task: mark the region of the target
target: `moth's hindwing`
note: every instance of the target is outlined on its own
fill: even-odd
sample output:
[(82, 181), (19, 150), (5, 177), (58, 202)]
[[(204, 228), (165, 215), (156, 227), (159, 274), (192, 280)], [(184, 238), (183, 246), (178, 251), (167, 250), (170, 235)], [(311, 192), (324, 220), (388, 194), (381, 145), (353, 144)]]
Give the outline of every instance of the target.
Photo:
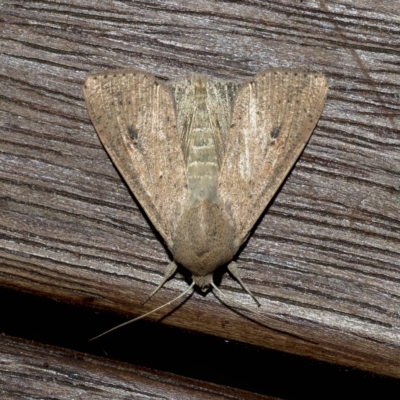
[(241, 85), (236, 96), (225, 154), (218, 182), (218, 194), (229, 208), (235, 224), (238, 243), (242, 243), (296, 161), (306, 144), (323, 110), (328, 88), (325, 78), (320, 74), (289, 70), (267, 70)]
[(176, 119), (173, 99), (167, 86), (151, 75), (136, 71), (122, 70), (89, 75), (85, 83), (84, 94), (90, 117), (103, 145), (114, 163), (155, 227), (163, 237), (170, 248), (172, 244), (172, 228), (180, 206), (185, 203), (187, 192), (186, 170), (180, 143), (176, 129)]

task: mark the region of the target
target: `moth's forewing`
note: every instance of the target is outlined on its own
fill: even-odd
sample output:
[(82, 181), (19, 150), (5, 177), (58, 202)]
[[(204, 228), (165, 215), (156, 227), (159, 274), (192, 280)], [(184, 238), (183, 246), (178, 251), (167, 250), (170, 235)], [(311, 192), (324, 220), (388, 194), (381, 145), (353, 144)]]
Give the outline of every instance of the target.
[(131, 70), (120, 70), (91, 75), (87, 77), (84, 89), (85, 98), (90, 117), (101, 141), (109, 155), (137, 199), (156, 228), (163, 237), (169, 247), (172, 247), (172, 232), (174, 223), (180, 207), (185, 203), (187, 194), (186, 170), (181, 148), (181, 144), (176, 131), (176, 120), (173, 98), (167, 86), (151, 75)]
[(240, 245), (243, 241), (277, 190), (299, 156), (310, 137), (323, 109), (328, 89), (325, 78), (320, 74), (289, 70), (268, 70), (256, 75), (255, 78), (242, 84), (237, 93), (232, 116), (232, 125), (229, 135), (218, 183), (218, 194), (229, 207), (236, 229), (236, 237)]

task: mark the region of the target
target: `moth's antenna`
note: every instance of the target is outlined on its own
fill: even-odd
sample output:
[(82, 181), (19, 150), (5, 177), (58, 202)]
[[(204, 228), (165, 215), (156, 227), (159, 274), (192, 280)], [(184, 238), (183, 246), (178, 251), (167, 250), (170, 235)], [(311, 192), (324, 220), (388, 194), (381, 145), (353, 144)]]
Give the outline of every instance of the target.
[(245, 285), (241, 278), (239, 273), (239, 269), (237, 267), (237, 263), (233, 261), (230, 263), (229, 263), (227, 267), (230, 272), (233, 276), (239, 283), (242, 287), (252, 298), (256, 303), (258, 306), (262, 306), (261, 305), (257, 299), (252, 293)]
[(162, 281), (161, 282), (156, 288), (142, 303), (143, 306), (160, 288), (173, 276), (177, 269), (177, 265), (175, 262), (171, 262), (167, 267)]
[[(215, 296), (223, 303), (229, 306), (229, 302), (231, 302), (240, 307), (252, 313), (254, 313), (254, 311), (247, 307), (243, 304), (237, 301), (223, 293), (214, 283), (215, 282), (211, 282), (211, 285), (215, 290), (225, 301), (220, 298), (221, 297)], [(258, 304), (260, 303), (258, 302), (257, 302)], [(228, 301), (228, 305), (227, 303)]]
[(97, 336), (90, 339), (88, 340), (91, 341), (97, 339), (109, 333), (122, 327), (137, 321), (144, 318), (149, 315), (171, 304), (187, 294), (194, 287), (195, 283), (193, 281), (192, 284), (183, 292), (175, 298), (164, 304), (138, 317), (131, 320), (127, 321), (108, 330), (104, 332)]

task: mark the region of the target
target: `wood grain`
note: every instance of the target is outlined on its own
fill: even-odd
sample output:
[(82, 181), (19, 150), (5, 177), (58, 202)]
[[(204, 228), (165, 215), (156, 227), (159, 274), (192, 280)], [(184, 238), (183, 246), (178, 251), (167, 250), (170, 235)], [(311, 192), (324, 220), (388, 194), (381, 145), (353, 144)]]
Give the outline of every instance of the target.
[[(197, 293), (162, 321), (167, 324), (398, 377), (400, 373), (400, 117), (399, 76), (400, 68), (399, 3), (391, 0), (379, 5), (371, 1), (292, 1), (245, 1), (178, 1), (57, 1), (3, 1), (1, 6), (0, 175), (0, 284), (6, 287), (135, 316), (166, 301), (188, 285), (179, 275), (143, 308), (140, 304), (160, 280), (169, 258), (158, 235), (146, 220), (101, 146), (85, 109), (81, 87), (88, 72), (119, 68), (141, 69), (162, 78), (174, 78), (196, 72), (232, 79), (248, 77), (270, 66), (320, 71), (328, 78), (329, 92), (325, 110), (302, 156), (237, 259), (244, 280), (263, 305), (248, 319), (220, 304), (210, 293), (205, 298)], [(252, 307), (251, 301), (227, 274), (219, 285), (224, 292)]]
[(34, 398), (71, 399), (97, 399), (140, 399), (144, 398), (171, 399), (207, 399), (211, 400), (226, 399), (241, 399), (246, 400), (269, 399), (273, 398), (231, 388), (180, 377), (175, 375), (91, 356), (78, 352), (2, 336), (0, 340), (0, 358), (1, 366), (0, 393), (2, 399), (30, 399)]

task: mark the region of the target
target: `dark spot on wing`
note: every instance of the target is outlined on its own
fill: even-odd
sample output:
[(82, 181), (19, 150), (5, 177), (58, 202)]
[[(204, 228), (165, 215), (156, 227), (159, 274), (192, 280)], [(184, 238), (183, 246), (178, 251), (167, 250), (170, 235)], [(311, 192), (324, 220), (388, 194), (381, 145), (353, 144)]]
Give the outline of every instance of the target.
[(135, 144), (139, 143), (138, 142), (138, 132), (134, 129), (132, 125), (128, 125), (127, 128), (129, 135)]
[(271, 139), (273, 140), (277, 138), (280, 132), (281, 126), (276, 126), (272, 129), (271, 134)]

